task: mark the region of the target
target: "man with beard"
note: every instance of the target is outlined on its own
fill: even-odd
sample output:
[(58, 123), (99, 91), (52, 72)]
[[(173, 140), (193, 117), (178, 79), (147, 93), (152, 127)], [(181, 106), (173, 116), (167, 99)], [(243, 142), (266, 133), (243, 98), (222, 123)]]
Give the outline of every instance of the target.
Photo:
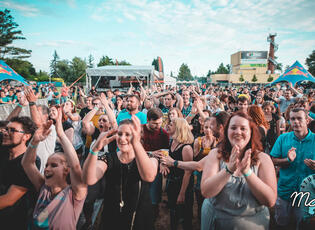
[[(26, 151), (28, 143), (32, 137), (36, 129), (36, 126), (32, 120), (28, 117), (13, 117), (3, 132), (3, 141), (2, 146), (7, 147), (7, 151), (0, 152), (3, 154), (4, 158), (0, 163), (0, 175), (5, 175), (0, 186), (2, 189), (0, 197), (0, 222), (2, 227), (6, 226), (9, 229), (27, 229), (28, 212), (31, 207), (30, 205), (31, 201), (30, 198), (31, 193), (34, 189), (32, 184), (23, 170), (21, 163), (23, 156)], [(39, 168), (40, 162), (37, 157), (36, 162), (37, 167)]]
[[(162, 149), (169, 149), (169, 137), (166, 131), (161, 127), (163, 115), (162, 111), (158, 108), (153, 108), (148, 110), (147, 117), (147, 124), (142, 125), (142, 132), (143, 130), (142, 138), (142, 142), (143, 146), (146, 151), (154, 151)], [(150, 193), (155, 219), (158, 215), (158, 206), (161, 200), (162, 188), (162, 174), (158, 173), (155, 179), (151, 184)]]
[[(278, 196), (275, 208), (275, 219), (277, 224), (285, 229), (286, 229), (290, 226), (290, 221), (294, 220), (296, 224), (299, 224), (302, 218), (301, 213), (300, 204), (304, 206), (308, 201), (304, 202), (303, 198), (298, 195), (294, 196), (295, 192), (299, 193), (300, 186), (303, 179), (315, 172), (315, 151), (314, 147), (315, 143), (315, 134), (310, 131), (307, 127), (308, 121), (307, 112), (302, 108), (296, 108), (291, 110), (290, 115), (290, 122), (293, 132), (290, 132), (280, 135), (274, 145), (270, 154), (272, 158), (274, 165), (280, 167), (280, 170), (278, 184)], [(303, 200), (301, 203), (299, 199)]]
[(141, 124), (146, 124), (147, 120), (147, 115), (139, 111), (140, 101), (140, 100), (139, 96), (135, 95), (128, 95), (127, 98), (127, 111), (125, 112), (120, 112), (117, 117), (117, 120), (116, 118), (118, 125), (120, 122), (121, 121), (127, 119), (131, 119), (132, 115), (134, 115), (138, 117), (140, 121)]

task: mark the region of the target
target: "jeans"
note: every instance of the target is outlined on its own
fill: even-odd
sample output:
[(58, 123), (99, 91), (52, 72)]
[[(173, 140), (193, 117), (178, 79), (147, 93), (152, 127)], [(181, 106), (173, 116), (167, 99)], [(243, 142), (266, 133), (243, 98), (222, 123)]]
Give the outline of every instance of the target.
[(212, 218), (210, 218), (211, 209), (210, 198), (205, 198), (202, 205), (201, 212), (201, 230), (208, 230), (210, 229), (211, 221)]
[(161, 200), (162, 188), (162, 174), (160, 173), (158, 173), (155, 179), (151, 184), (150, 189), (150, 195), (152, 202), (153, 205), (155, 205), (159, 204)]

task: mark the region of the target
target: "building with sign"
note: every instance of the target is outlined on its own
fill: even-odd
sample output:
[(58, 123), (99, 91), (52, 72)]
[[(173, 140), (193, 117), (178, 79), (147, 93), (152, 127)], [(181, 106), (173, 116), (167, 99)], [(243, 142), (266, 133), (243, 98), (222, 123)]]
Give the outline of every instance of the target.
[(212, 83), (268, 83), (278, 78), (280, 74), (268, 74), (268, 51), (240, 51), (231, 55), (231, 74), (215, 74), (210, 76)]

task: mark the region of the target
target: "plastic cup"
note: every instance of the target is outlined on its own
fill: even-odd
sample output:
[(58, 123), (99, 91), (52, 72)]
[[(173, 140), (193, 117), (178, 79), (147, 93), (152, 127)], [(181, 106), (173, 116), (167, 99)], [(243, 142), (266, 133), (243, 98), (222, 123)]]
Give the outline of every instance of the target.
[(169, 150), (167, 149), (161, 149), (162, 152), (164, 156), (168, 156), (169, 154)]

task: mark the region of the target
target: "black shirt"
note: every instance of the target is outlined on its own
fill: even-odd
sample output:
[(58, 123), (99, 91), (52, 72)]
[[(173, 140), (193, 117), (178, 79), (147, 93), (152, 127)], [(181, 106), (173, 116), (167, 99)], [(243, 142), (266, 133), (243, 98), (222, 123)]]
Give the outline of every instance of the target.
[[(9, 153), (8, 151), (5, 153), (1, 152), (0, 172), (0, 176), (1, 180), (0, 183), (1, 191), (1, 195), (6, 194), (9, 189), (11, 185), (15, 185), (23, 187), (28, 190), (26, 194), (16, 202), (13, 206), (0, 210), (0, 222), (2, 227), (8, 227), (8, 229), (27, 229), (28, 212), (34, 207), (35, 203), (35, 190), (32, 183), (27, 176), (21, 164), (24, 153), (14, 159), (9, 160)], [(36, 165), (39, 170), (40, 164), (40, 160), (37, 156), (36, 161)]]
[(92, 110), (87, 107), (86, 107), (82, 109), (81, 110), (79, 114), (81, 118), (81, 120), (85, 117), (87, 113), (91, 111)]

